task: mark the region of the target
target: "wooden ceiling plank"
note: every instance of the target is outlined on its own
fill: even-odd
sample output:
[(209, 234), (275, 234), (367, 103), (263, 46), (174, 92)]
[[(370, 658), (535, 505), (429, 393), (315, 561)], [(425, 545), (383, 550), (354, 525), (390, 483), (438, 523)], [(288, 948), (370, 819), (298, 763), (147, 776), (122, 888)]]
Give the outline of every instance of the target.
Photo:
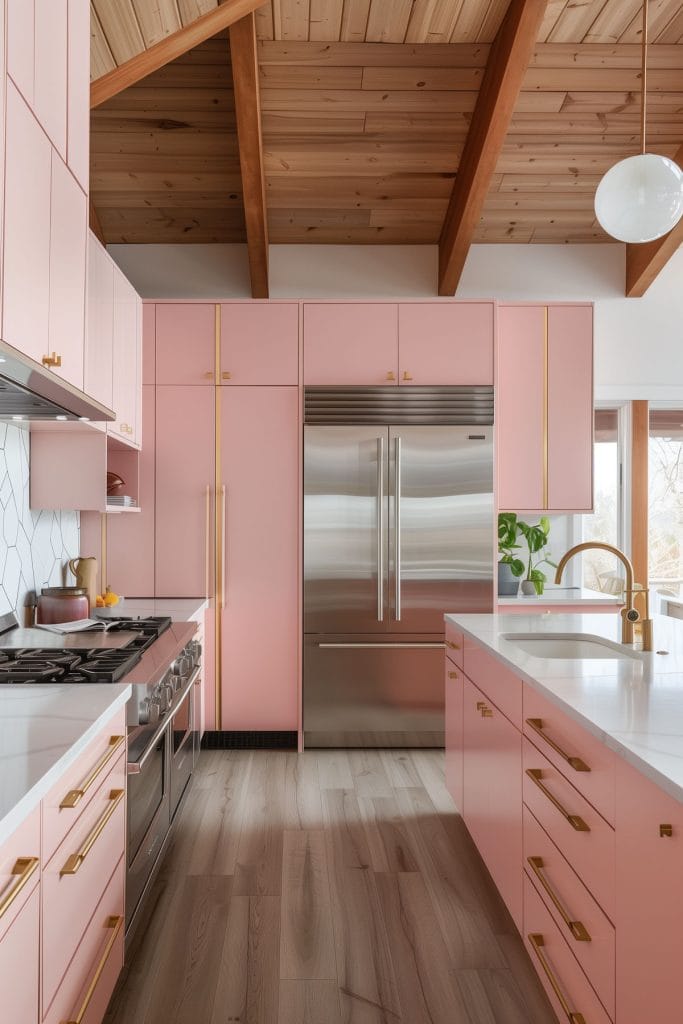
[(413, 0), (394, 0), (388, 5), (385, 0), (372, 0), (370, 8), (366, 33), (367, 42), (392, 43), (400, 43), (404, 42), (409, 22), (413, 4)]
[(642, 0), (619, 0), (619, 3), (611, 2), (605, 5), (586, 33), (583, 40), (586, 43), (598, 42), (609, 43), (616, 43), (633, 19), (642, 8)]
[[(281, 90), (263, 88), (261, 94), (262, 110), (270, 112), (279, 111), (288, 112), (301, 109), (323, 112), (330, 110), (353, 112), (386, 110), (390, 111), (434, 113), (440, 111), (458, 113), (473, 111), (479, 94), (473, 91), (439, 91), (423, 92), (419, 90), (387, 92), (379, 90), (301, 90), (297, 89)], [(525, 92), (518, 97), (517, 111), (547, 113), (558, 112), (566, 103), (567, 94), (563, 92)], [(615, 107), (626, 102), (626, 94), (614, 93), (614, 102), (608, 101), (611, 107)], [(576, 94), (578, 100), (581, 96), (594, 97), (594, 93)], [(602, 102), (606, 99), (603, 93)]]
[(412, 10), (406, 34), (406, 42), (413, 43), (447, 44), (450, 40), (456, 24), (463, 0), (416, 0)]
[[(681, 44), (683, 41), (683, 5), (653, 41), (654, 47), (656, 48), (663, 44)], [(653, 48), (650, 45), (648, 55), (649, 59)], [(650, 60), (648, 60), (648, 67), (650, 67)]]
[(493, 42), (508, 9), (508, 0), (491, 0), (480, 29), (477, 35), (477, 41), (482, 42), (489, 43)]
[(260, 7), (256, 9), (255, 14), (257, 36), (259, 40), (273, 40), (274, 36), (274, 23), (272, 3), (266, 2)]
[(179, 13), (183, 24), (185, 25), (213, 9), (218, 6), (219, 0), (176, 0)]
[(118, 66), (132, 58), (146, 47), (133, 7), (132, 0), (123, 0), (115, 5), (108, 0), (92, 0), (92, 7), (96, 13), (108, 45)]
[(307, 41), (309, 37), (310, 11), (310, 0), (276, 0), (274, 8), (274, 22), (275, 38), (290, 41)]
[(240, 161), (242, 176), (242, 187), (252, 294), (253, 298), (267, 298), (269, 293), (268, 276), (268, 241), (259, 85), (259, 75), (255, 20), (253, 12), (229, 27)]
[(148, 48), (179, 29), (183, 25), (175, 0), (156, 0), (152, 5), (146, 0), (133, 0), (133, 4), (137, 21), (144, 39), (145, 47)]
[(344, 5), (343, 0), (310, 0), (310, 23), (309, 38), (313, 41), (339, 41), (341, 34), (341, 25)]
[(424, 91), (439, 90), (455, 91), (462, 90), (479, 90), (484, 72), (484, 68), (435, 68), (367, 67), (363, 69), (362, 80), (363, 89), (390, 91), (415, 89)]
[(485, 19), (491, 0), (484, 3), (480, 0), (464, 0), (460, 8), (451, 39), (452, 42), (465, 43), (477, 41)]
[(118, 67), (91, 83), (91, 108), (96, 107), (186, 52), (253, 11), (263, 0), (225, 0), (222, 4), (149, 48), (137, 53)]
[[(626, 284), (625, 293), (627, 297), (642, 297), (658, 275), (683, 242), (683, 218), (673, 230), (665, 236), (652, 242), (638, 245), (630, 244), (626, 245)], [(675, 162), (683, 167), (683, 143), (678, 149), (674, 157)]]
[(525, 72), (533, 51), (547, 0), (511, 0), (510, 7), (490, 52), (486, 73), (479, 94), (439, 242), (439, 295), (454, 295), (469, 249), (518, 97)]
[(567, 0), (548, 0), (546, 8), (539, 32), (538, 39), (539, 43), (547, 41), (555, 26), (567, 5)]
[(547, 38), (548, 42), (564, 43), (579, 42), (583, 39), (603, 10), (611, 4), (614, 0), (590, 0), (584, 3), (569, 2)]
[[(679, 0), (651, 0), (648, 13), (648, 37), (653, 40), (664, 30), (671, 21), (681, 10)], [(619, 43), (638, 43), (640, 39), (642, 30), (642, 16), (636, 15), (619, 38)]]
[(90, 11), (90, 69), (91, 78), (101, 76), (116, 66), (116, 61), (112, 53), (96, 12), (91, 2)]
[(295, 65), (317, 65), (378, 67), (382, 66), (421, 67), (485, 67), (490, 47), (480, 43), (458, 44), (448, 44), (358, 43), (353, 42), (331, 43), (317, 43), (270, 41), (260, 41), (259, 46), (259, 62), (261, 66), (274, 64)]
[(344, 67), (324, 66), (320, 67), (292, 65), (269, 65), (260, 67), (260, 80), (262, 88), (279, 89), (309, 89), (313, 90), (361, 89), (363, 69), (359, 67)]
[(106, 246), (106, 242), (105, 237), (95, 204), (91, 196), (89, 200), (89, 225), (90, 229), (103, 246)]
[(370, 0), (344, 0), (340, 37), (341, 41), (360, 43), (365, 41), (370, 8)]

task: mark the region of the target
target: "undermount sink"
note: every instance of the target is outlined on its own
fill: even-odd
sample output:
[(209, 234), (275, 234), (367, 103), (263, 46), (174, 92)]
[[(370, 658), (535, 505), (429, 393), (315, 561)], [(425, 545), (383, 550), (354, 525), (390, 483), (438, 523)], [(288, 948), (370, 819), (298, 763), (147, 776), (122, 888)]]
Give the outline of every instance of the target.
[(551, 634), (507, 633), (500, 636), (526, 653), (539, 658), (584, 660), (585, 659), (639, 659), (639, 652), (629, 651), (622, 646), (603, 639), (574, 634)]

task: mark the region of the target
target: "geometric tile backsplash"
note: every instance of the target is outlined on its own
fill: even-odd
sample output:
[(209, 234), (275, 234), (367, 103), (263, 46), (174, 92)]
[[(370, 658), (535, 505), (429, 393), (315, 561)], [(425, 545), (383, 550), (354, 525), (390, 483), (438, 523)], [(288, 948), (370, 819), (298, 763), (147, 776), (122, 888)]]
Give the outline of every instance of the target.
[(23, 625), (23, 609), (27, 592), (34, 591), (39, 592), (43, 586), (71, 585), (75, 582), (67, 568), (67, 561), (78, 556), (80, 537), (79, 513), (74, 511), (34, 510), (29, 509), (29, 431), (25, 428), (0, 422), (0, 615), (14, 609)]

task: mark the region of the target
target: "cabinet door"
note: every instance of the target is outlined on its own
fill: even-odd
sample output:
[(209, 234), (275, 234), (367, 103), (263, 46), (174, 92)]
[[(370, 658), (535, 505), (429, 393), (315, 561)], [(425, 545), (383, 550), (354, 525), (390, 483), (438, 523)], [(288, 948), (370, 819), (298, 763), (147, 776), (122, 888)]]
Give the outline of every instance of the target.
[(446, 785), (461, 815), (464, 811), (464, 768), (463, 745), (464, 675), (449, 659), (446, 659), (445, 678), (445, 765)]
[(29, 105), (33, 104), (34, 99), (35, 19), (34, 0), (7, 0), (7, 70), (14, 84)]
[(398, 367), (398, 340), (397, 305), (382, 303), (330, 303), (320, 304), (308, 303), (304, 307), (304, 384), (309, 385), (378, 385), (396, 382)]
[(61, 366), (55, 368), (55, 372), (82, 390), (84, 379), (85, 309), (87, 226), (87, 203), (85, 194), (58, 155), (53, 150), (52, 159), (49, 304), (49, 351), (58, 353), (61, 358)]
[(199, 385), (214, 386), (214, 378), (216, 335), (216, 309), (214, 304), (158, 303), (156, 309), (156, 382), (160, 385)]
[(114, 273), (113, 345), (113, 408), (116, 414), (116, 421), (108, 425), (108, 431), (131, 443), (135, 441), (137, 430), (137, 400), (138, 389), (141, 384), (141, 374), (138, 319), (140, 302), (137, 294), (122, 273), (115, 266)]
[(107, 407), (112, 409), (113, 403), (112, 378), (114, 302), (114, 264), (95, 236), (89, 231), (88, 236), (88, 273), (87, 302), (88, 310), (85, 357), (85, 391)]
[[(66, 159), (67, 151), (67, 0), (33, 0), (35, 8), (34, 110), (36, 117), (62, 158)], [(87, 50), (81, 54), (81, 60), (87, 61)]]
[(497, 392), (498, 482), (498, 508), (512, 510), (543, 509), (543, 485), (545, 454), (544, 441), (545, 419), (545, 371), (544, 362), (546, 309), (541, 306), (503, 306), (499, 308)]
[(465, 822), (518, 929), (522, 931), (522, 884), (523, 874), (522, 855), (523, 841), (522, 818), (522, 767), (521, 734), (484, 696), (468, 679), (464, 681), (464, 816)]
[(618, 757), (616, 779), (616, 918), (617, 1005), (616, 1018), (620, 1024), (641, 1024), (645, 1021), (673, 1021), (679, 1019), (676, 1009), (683, 1002), (683, 975), (681, 971), (681, 908), (683, 901), (683, 804), (669, 796), (639, 772)]
[[(207, 584), (210, 531), (207, 537), (207, 503), (212, 497), (215, 472), (214, 454), (215, 446), (213, 393), (191, 386), (161, 386), (156, 389), (156, 517), (155, 592), (157, 597), (207, 597)], [(242, 423), (240, 437), (245, 432)]]
[(298, 385), (298, 330), (299, 312), (297, 303), (230, 303), (221, 305), (221, 383), (230, 385)]
[(591, 306), (551, 306), (548, 310), (548, 506), (549, 510), (590, 511), (593, 505), (592, 484), (593, 460), (593, 339)]
[(89, 139), (90, 125), (89, 92), (90, 9), (87, 0), (68, 0), (68, 54), (67, 164), (87, 195), (89, 188)]
[(222, 729), (234, 730), (296, 730), (298, 722), (297, 668), (298, 656), (299, 494), (298, 389), (277, 387), (221, 388), (221, 479), (225, 487), (225, 505), (218, 510), (225, 524), (224, 583), (224, 606), (222, 616), (223, 684)]
[(33, 892), (6, 932), (0, 939), (0, 987), (2, 993), (3, 1019), (23, 1024), (39, 1024), (39, 888), (36, 884)]
[(493, 303), (443, 303), (401, 303), (398, 308), (399, 324), (399, 384), (406, 385), (493, 385)]
[(38, 362), (48, 350), (51, 148), (48, 140), (13, 84), (7, 80), (7, 99), (3, 313), (3, 339)]

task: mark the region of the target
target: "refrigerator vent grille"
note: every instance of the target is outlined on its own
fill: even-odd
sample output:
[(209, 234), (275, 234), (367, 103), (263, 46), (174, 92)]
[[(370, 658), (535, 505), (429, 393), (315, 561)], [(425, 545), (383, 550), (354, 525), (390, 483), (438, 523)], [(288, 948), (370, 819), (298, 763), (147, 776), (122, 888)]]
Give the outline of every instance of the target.
[(494, 420), (494, 389), (490, 386), (414, 386), (404, 387), (390, 386), (386, 387), (309, 387), (305, 389), (305, 423), (312, 425), (492, 425)]

